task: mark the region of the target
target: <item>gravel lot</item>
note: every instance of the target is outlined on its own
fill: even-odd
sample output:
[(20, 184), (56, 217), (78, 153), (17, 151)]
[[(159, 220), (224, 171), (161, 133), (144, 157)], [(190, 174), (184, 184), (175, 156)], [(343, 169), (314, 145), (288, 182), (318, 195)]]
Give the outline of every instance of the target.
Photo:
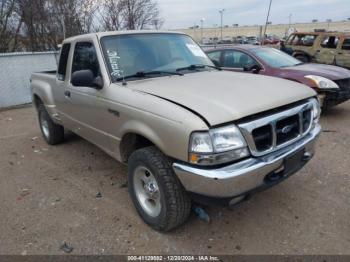
[[(35, 110), (31, 107), (0, 112), (0, 254), (65, 254), (59, 247), (65, 241), (74, 247), (72, 254), (350, 254), (350, 101), (325, 113), (321, 120), (324, 130), (319, 141), (316, 156), (303, 170), (280, 185), (257, 195), (233, 210), (222, 208), (206, 208), (212, 220), (209, 225), (193, 215), (186, 225), (168, 234), (161, 234), (152, 230), (142, 222), (134, 209), (125, 186), (127, 169), (90, 143), (74, 135), (68, 135), (66, 143), (53, 147), (47, 145), (41, 136), (37, 122)], [(102, 194), (102, 198), (95, 198), (98, 191)]]

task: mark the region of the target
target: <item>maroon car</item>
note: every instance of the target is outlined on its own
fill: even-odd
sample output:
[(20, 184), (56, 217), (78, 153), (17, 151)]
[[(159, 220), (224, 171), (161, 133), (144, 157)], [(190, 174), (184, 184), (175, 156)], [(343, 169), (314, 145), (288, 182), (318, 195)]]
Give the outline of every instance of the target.
[(252, 73), (278, 77), (302, 83), (314, 89), (318, 92), (320, 101), (324, 108), (335, 106), (350, 99), (350, 71), (346, 69), (334, 66), (308, 63), (304, 63), (281, 51), (274, 48), (246, 45), (227, 48), (220, 48), (208, 50), (206, 52), (215, 65), (221, 67), (225, 70), (240, 72)]

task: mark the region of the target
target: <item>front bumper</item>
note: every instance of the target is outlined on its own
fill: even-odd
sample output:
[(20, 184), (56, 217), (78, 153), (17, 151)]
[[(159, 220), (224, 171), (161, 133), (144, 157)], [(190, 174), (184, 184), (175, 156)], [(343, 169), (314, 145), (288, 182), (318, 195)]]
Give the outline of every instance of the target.
[[(257, 189), (266, 188), (275, 185), (296, 172), (306, 164), (312, 157), (314, 153), (315, 142), (321, 131), (321, 127), (317, 124), (310, 133), (300, 140), (291, 145), (280, 150), (258, 158), (253, 157), (228, 166), (216, 169), (204, 169), (174, 162), (173, 168), (178, 177), (187, 191), (197, 195), (214, 198), (232, 199), (249, 194)], [(283, 169), (285, 163), (285, 159), (299, 151), (304, 149), (304, 157), (300, 164), (291, 170), (284, 172)], [(275, 174), (279, 174), (281, 179), (270, 181), (267, 177)]]
[(333, 90), (327, 91), (323, 94), (325, 95), (323, 105), (321, 106), (326, 107), (332, 107), (340, 104), (350, 99), (350, 88), (346, 90), (342, 89), (343, 90)]

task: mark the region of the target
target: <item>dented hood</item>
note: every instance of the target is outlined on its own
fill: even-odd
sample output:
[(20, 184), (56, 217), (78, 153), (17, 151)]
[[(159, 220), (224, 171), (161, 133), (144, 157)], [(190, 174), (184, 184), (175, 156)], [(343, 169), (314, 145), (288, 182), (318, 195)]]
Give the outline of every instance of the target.
[(248, 116), (275, 108), (317, 95), (311, 88), (295, 82), (271, 77), (241, 73), (236, 73), (221, 71), (205, 71), (203, 72), (190, 73), (183, 76), (176, 76), (162, 77), (128, 82), (128, 88), (129, 88), (153, 95), (168, 100), (186, 107), (199, 114), (208, 121), (211, 126), (230, 122)]

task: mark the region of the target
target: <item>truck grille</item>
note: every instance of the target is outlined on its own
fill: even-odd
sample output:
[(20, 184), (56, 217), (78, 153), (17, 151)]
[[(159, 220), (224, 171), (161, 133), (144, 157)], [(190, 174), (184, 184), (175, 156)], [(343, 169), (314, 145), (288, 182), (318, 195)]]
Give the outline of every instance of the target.
[(308, 133), (312, 126), (312, 102), (308, 102), (303, 104), (262, 118), (238, 125), (240, 128), (244, 136), (253, 155), (260, 156), (272, 152), (290, 144), (300, 139)]

